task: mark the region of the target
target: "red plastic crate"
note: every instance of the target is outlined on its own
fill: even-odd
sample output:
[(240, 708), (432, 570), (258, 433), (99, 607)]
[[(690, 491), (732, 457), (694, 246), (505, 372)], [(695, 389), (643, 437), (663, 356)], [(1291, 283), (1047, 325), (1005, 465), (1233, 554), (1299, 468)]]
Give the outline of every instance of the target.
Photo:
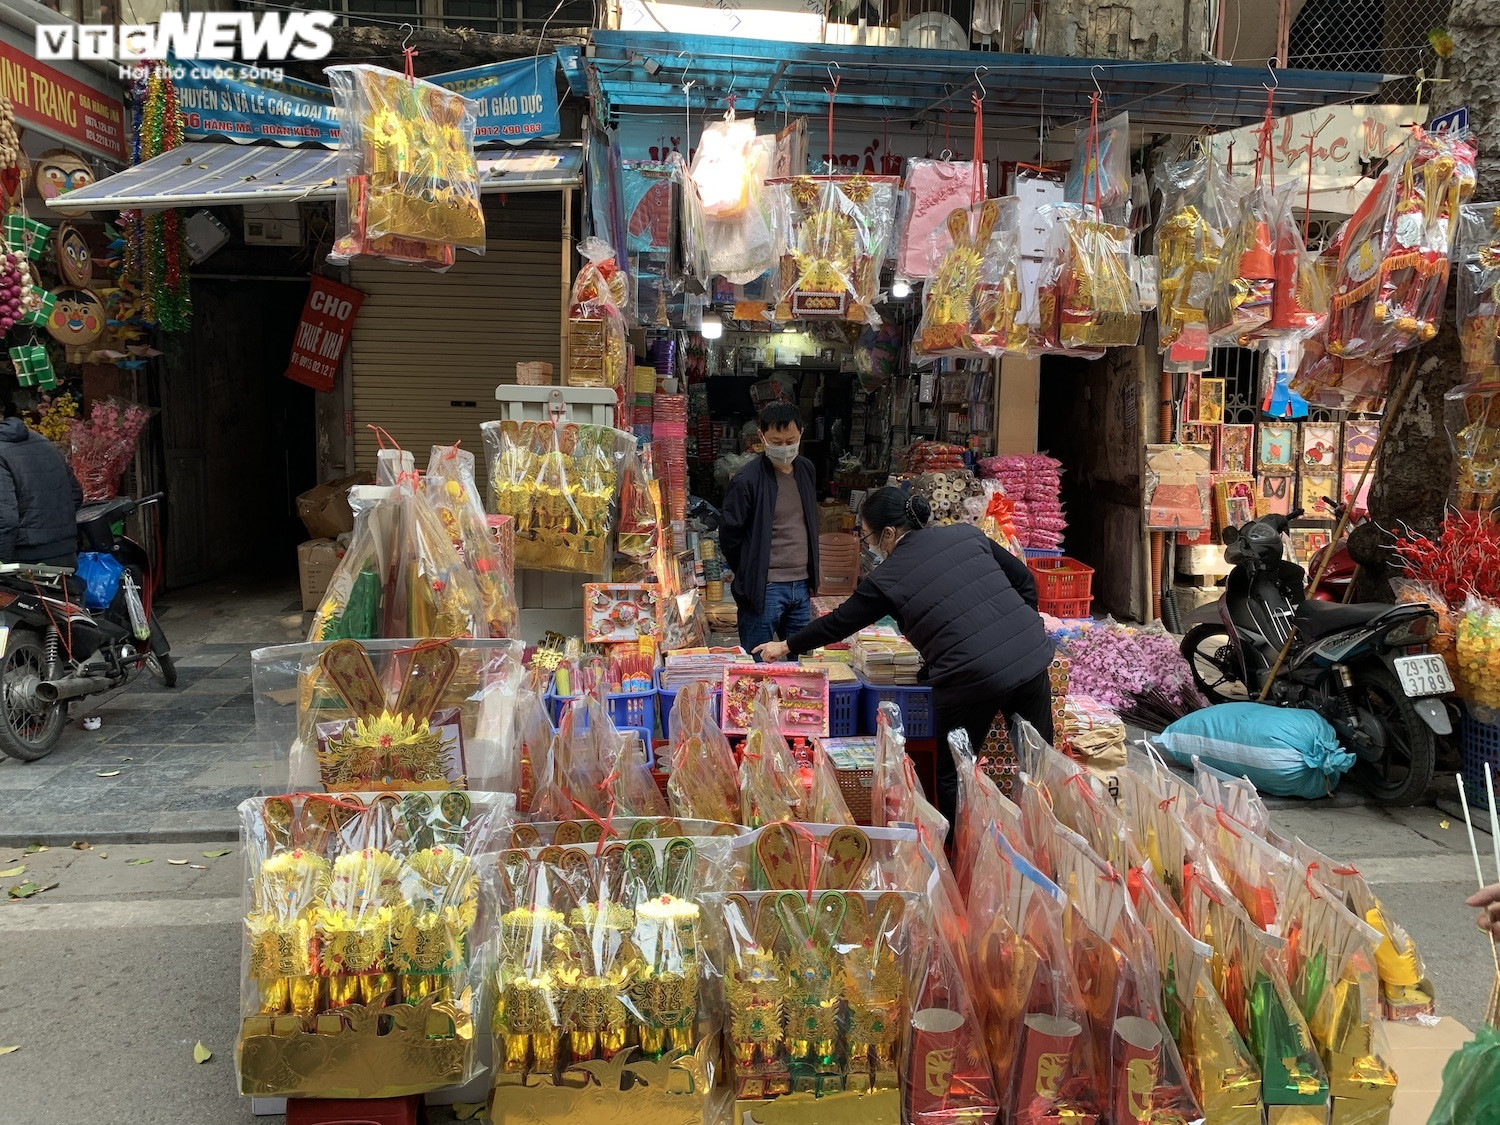
[(1037, 584), (1040, 611), (1059, 618), (1078, 618), (1090, 616), (1093, 569), (1064, 555), (1058, 558), (1044, 558), (1028, 559), (1026, 564)]
[(349, 1099), (314, 1099), (288, 1098), (286, 1108), (287, 1125), (416, 1125), (420, 1118), (420, 1097), (413, 1095), (395, 1098), (359, 1100)]

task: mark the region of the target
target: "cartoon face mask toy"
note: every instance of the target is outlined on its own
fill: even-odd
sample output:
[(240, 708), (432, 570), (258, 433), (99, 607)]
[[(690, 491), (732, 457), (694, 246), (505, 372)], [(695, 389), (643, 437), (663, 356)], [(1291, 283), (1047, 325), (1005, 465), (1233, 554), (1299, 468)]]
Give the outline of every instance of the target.
[(107, 327), (107, 313), (99, 297), (85, 289), (65, 288), (55, 290), (56, 304), (46, 324), (49, 334), (70, 349), (80, 348), (96, 341)]
[(83, 157), (63, 149), (54, 149), (37, 158), (35, 165), (35, 182), (37, 193), (44, 199), (49, 200), (94, 183), (95, 173)]
[(87, 241), (81, 231), (73, 223), (65, 222), (57, 228), (56, 243), (56, 252), (58, 268), (64, 280), (73, 286), (87, 287), (93, 279), (93, 260)]

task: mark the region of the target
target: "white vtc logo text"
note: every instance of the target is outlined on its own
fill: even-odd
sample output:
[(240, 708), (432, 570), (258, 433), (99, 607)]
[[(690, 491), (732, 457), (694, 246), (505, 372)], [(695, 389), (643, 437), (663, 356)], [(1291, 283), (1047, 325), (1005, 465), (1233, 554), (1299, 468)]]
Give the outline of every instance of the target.
[(196, 13), (186, 17), (177, 13), (164, 13), (156, 25), (142, 24), (101, 25), (85, 24), (39, 24), (36, 28), (36, 55), (39, 59), (58, 60), (90, 59), (130, 62), (168, 58), (255, 61), (263, 57), (269, 60), (316, 60), (328, 56), (333, 46), (330, 28), (339, 16), (332, 12), (300, 12), (288, 14)]

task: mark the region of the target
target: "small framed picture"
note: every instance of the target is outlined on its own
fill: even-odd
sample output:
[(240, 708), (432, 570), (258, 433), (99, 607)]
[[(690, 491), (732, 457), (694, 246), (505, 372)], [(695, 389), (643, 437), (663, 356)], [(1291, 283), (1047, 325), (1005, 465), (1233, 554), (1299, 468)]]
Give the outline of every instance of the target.
[(1219, 427), (1219, 459), (1215, 470), (1235, 474), (1249, 474), (1253, 472), (1255, 448), (1254, 433), (1255, 427), (1251, 424), (1226, 424)]
[(1302, 508), (1307, 518), (1335, 519), (1333, 506), (1340, 499), (1340, 477), (1337, 473), (1303, 469), (1299, 476), (1298, 506)]
[(1281, 422), (1261, 422), (1257, 458), (1257, 469), (1263, 473), (1289, 473), (1295, 464), (1296, 436), (1297, 426), (1293, 423)]
[(1256, 515), (1256, 482), (1253, 477), (1247, 476), (1219, 477), (1215, 483), (1216, 517), (1221, 529), (1232, 526), (1238, 527), (1253, 520)]
[(1311, 566), (1319, 552), (1326, 548), (1331, 540), (1331, 531), (1326, 528), (1293, 527), (1290, 531), (1292, 554), (1295, 561), (1305, 569)]
[(1289, 474), (1262, 473), (1257, 482), (1256, 499), (1256, 516), (1263, 516), (1271, 514), (1287, 515), (1291, 513), (1295, 478)]
[(1345, 471), (1360, 468), (1372, 459), (1379, 431), (1379, 422), (1346, 421), (1343, 428), (1343, 466)]
[(1190, 423), (1199, 421), (1201, 394), (1201, 372), (1188, 372), (1185, 379), (1185, 390), (1183, 414), (1183, 421)]
[(1224, 378), (1202, 377), (1200, 381), (1200, 397), (1197, 421), (1211, 425), (1220, 425), (1224, 422), (1225, 400), (1225, 382)]
[(1335, 423), (1309, 423), (1301, 425), (1301, 445), (1300, 468), (1317, 472), (1337, 472), (1340, 448), (1339, 426)]

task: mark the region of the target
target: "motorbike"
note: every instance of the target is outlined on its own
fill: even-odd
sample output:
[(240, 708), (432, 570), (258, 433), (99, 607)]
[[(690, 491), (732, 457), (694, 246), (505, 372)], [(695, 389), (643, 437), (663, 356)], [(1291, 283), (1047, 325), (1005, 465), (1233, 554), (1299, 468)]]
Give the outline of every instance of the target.
[(23, 761), (40, 760), (56, 747), (66, 723), (70, 701), (113, 690), (148, 668), (164, 687), (175, 687), (177, 676), (168, 641), (152, 610), (157, 577), (147, 552), (139, 543), (114, 531), (115, 525), (139, 510), (160, 504), (163, 492), (138, 499), (123, 498), (87, 505), (78, 511), (79, 549), (111, 555), (123, 569), (111, 604), (95, 612), (85, 608), (83, 586), (70, 568), (20, 563), (0, 563), (0, 697), (4, 712), (0, 719), (0, 752)]
[(1407, 806), (1422, 799), (1433, 777), (1438, 738), (1453, 731), (1445, 699), (1455, 688), (1443, 658), (1427, 648), (1438, 629), (1437, 615), (1426, 605), (1341, 604), (1304, 596), (1306, 578), (1300, 565), (1284, 559), (1284, 535), (1300, 510), (1287, 515), (1268, 515), (1223, 532), (1227, 560), (1234, 565), (1220, 601), (1193, 614), (1180, 648), (1200, 692), (1212, 702), (1257, 700), (1293, 627), (1296, 636), (1265, 697), (1269, 704), (1314, 710), (1334, 727), (1344, 748), (1357, 756), (1356, 774), (1380, 803)]

